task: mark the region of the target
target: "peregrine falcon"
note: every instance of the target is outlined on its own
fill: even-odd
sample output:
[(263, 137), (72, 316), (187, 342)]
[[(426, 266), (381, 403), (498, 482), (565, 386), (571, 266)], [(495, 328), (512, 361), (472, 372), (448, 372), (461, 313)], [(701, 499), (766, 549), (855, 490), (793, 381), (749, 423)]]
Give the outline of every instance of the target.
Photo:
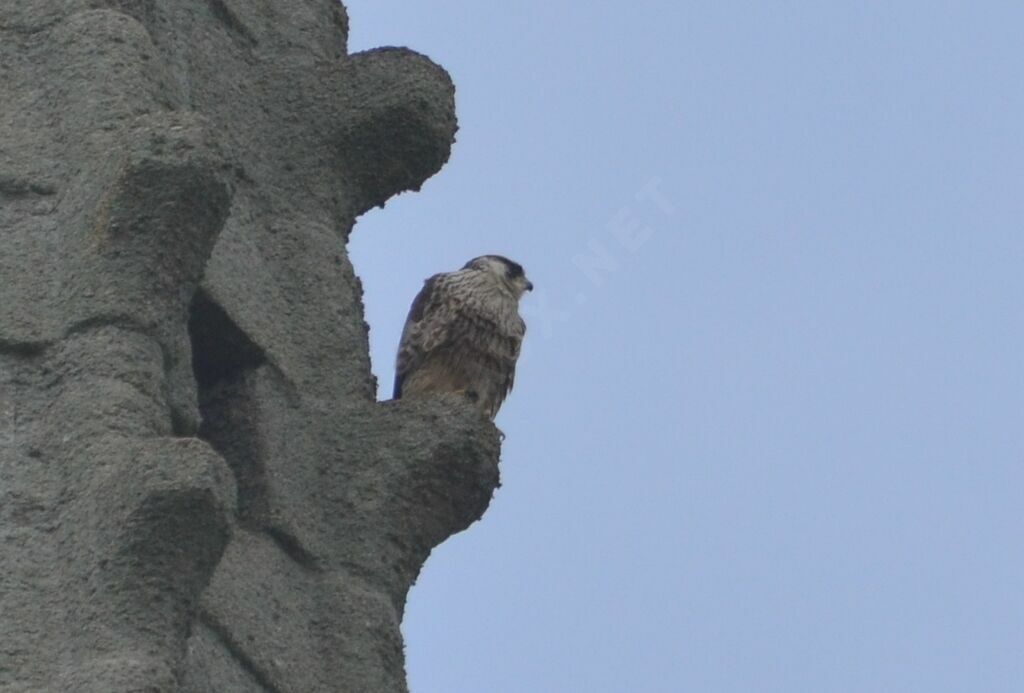
[(397, 357), (394, 398), (410, 397), (428, 393), (460, 393), (475, 403), (492, 420), (513, 385), (515, 368), (526, 326), (518, 311), (519, 299), (533, 288), (521, 265), (499, 255), (485, 255), (471, 260), (458, 271), (437, 274), (429, 278), (414, 300), (403, 331)]

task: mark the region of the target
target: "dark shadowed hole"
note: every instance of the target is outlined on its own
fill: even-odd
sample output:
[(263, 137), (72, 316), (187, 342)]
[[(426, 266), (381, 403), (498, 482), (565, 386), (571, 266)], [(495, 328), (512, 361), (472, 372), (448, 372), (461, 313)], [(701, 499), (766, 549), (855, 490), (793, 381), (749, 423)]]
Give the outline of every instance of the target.
[(234, 379), (242, 372), (256, 369), (266, 361), (264, 353), (237, 327), (220, 306), (209, 299), (201, 290), (195, 296), (190, 311), (189, 330), (192, 346), (193, 369), (201, 393), (222, 382)]
[(226, 461), (232, 470), (237, 484), (239, 521), (246, 527), (265, 531), (281, 549), (300, 565), (309, 569), (317, 569), (317, 559), (302, 547), (296, 539), (271, 523), (267, 485), (264, 413), (256, 395), (256, 382), (261, 375), (255, 371), (264, 368), (274, 371), (267, 363), (265, 354), (230, 318), (223, 309), (200, 291), (192, 302), (189, 325), (194, 372), (199, 392), (199, 405), (202, 421), (198, 436), (207, 441)]
[(199, 405), (202, 421), (198, 436), (207, 441), (227, 462), (235, 475), (238, 491), (238, 507), (241, 520), (257, 525), (264, 521), (267, 513), (266, 481), (259, 436), (260, 416), (252, 393), (252, 373), (266, 363), (265, 353), (229, 318), (226, 312), (203, 292), (199, 292), (193, 300), (190, 311), (189, 330), (192, 348), (193, 368), (198, 387)]

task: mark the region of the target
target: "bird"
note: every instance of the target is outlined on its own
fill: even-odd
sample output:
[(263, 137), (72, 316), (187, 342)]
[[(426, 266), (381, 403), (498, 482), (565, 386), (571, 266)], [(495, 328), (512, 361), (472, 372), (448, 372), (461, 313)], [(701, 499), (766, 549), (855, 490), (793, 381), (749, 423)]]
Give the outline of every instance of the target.
[(397, 399), (435, 393), (453, 393), (467, 397), (492, 421), (513, 386), (516, 364), (526, 329), (525, 323), (518, 311), (520, 298), (534, 287), (521, 265), (500, 255), (484, 255), (470, 260), (460, 270), (436, 274), (427, 279), (413, 302), (403, 329), (397, 355), (393, 397)]

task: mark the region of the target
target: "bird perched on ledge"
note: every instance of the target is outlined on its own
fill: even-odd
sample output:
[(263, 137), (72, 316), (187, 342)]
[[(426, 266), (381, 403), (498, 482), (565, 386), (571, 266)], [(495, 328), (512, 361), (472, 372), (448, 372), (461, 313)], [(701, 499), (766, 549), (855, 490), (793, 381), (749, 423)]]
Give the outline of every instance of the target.
[(414, 300), (403, 331), (397, 357), (394, 399), (432, 393), (460, 393), (475, 403), (492, 420), (513, 385), (515, 368), (526, 326), (518, 311), (519, 299), (533, 288), (521, 265), (499, 255), (485, 255), (471, 260), (460, 270), (431, 276)]

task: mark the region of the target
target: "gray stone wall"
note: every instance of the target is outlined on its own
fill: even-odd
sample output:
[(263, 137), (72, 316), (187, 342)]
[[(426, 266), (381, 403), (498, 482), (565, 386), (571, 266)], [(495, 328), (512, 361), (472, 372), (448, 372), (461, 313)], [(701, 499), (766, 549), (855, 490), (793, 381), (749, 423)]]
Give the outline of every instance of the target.
[(498, 433), (473, 410), (456, 401), (376, 403), (359, 283), (344, 247), (356, 217), (402, 191), (415, 189), (446, 162), (456, 128), (451, 80), (442, 69), (411, 50), (389, 48), (348, 56), (346, 11), (335, 0), (17, 0), (0, 6), (0, 691), (383, 692), (406, 691), (400, 625), (406, 594), (432, 547), (481, 517), (498, 482)]

